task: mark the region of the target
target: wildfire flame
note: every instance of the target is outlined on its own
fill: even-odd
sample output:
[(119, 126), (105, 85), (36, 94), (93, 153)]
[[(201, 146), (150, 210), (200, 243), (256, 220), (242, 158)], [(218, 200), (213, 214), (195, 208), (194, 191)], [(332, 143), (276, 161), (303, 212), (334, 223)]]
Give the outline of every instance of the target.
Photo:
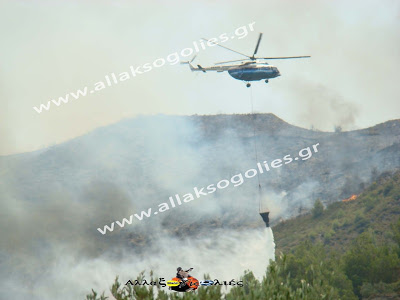
[(358, 195), (354, 195), (356, 194), (353, 195), (350, 197), (346, 199), (343, 199), (342, 202), (347, 202), (352, 201), (357, 199)]

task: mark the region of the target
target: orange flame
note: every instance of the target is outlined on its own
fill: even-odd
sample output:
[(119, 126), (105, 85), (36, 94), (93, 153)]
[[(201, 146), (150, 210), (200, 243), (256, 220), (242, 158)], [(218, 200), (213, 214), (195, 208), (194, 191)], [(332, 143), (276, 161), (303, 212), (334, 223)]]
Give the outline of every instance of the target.
[(356, 194), (353, 195), (350, 197), (346, 199), (343, 199), (342, 202), (347, 202), (352, 201), (357, 199), (358, 195), (354, 195)]

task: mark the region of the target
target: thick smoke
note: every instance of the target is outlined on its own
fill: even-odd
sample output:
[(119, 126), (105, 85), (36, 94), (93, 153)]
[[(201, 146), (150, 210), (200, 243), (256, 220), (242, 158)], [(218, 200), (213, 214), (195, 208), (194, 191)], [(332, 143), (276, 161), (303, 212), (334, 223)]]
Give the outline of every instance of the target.
[[(265, 228), (259, 216), (256, 178), (246, 179), (241, 185), (224, 189), (143, 221), (138, 221), (102, 236), (97, 228), (159, 204), (167, 201), (169, 196), (193, 192), (194, 187), (203, 187), (255, 167), (254, 154), (250, 151), (252, 143), (244, 143), (237, 133), (222, 129), (209, 137), (203, 124), (183, 118), (158, 116), (125, 121), (59, 146), (20, 157), (5, 158), (1, 189), (3, 196), (1, 210), (5, 216), (0, 221), (1, 228), (10, 228), (1, 232), (1, 292), (4, 297), (16, 299), (62, 299), (81, 298), (93, 288), (107, 291), (115, 276), (119, 275), (122, 281), (137, 275), (140, 271), (152, 269), (160, 277), (173, 276), (177, 266), (194, 267), (198, 278), (207, 273), (216, 278), (237, 279), (248, 268), (261, 278), (270, 259), (274, 259), (273, 233)], [(28, 283), (22, 286), (17, 284), (22, 279)]]
[[(164, 116), (140, 117), (124, 121), (98, 130), (64, 144), (28, 154), (1, 158), (1, 227), (8, 229), (2, 231), (0, 240), (1, 292), (5, 298), (22, 299), (53, 299), (62, 290), (66, 300), (74, 293), (81, 297), (93, 287), (97, 290), (107, 290), (114, 277), (131, 278), (143, 270), (153, 269), (160, 277), (172, 276), (178, 266), (195, 268), (199, 278), (206, 272), (216, 277), (230, 275), (238, 276), (248, 269), (253, 270), (258, 277), (262, 275), (269, 260), (274, 258), (272, 231), (266, 231), (259, 215), (259, 200), (261, 196), (262, 207), (271, 210), (271, 223), (309, 209), (317, 198), (327, 201), (334, 201), (348, 193), (354, 193), (354, 185), (367, 180), (376, 165), (379, 172), (398, 167), (398, 122), (394, 121), (367, 130), (339, 133), (325, 133), (306, 130), (289, 125), (273, 115), (258, 115), (171, 117)], [(271, 161), (289, 154), (299, 156), (299, 150), (319, 143), (319, 151), (307, 160), (302, 160), (262, 173), (259, 177), (245, 178), (241, 185), (228, 187), (141, 221), (134, 220), (132, 224), (101, 236), (97, 228), (150, 208), (154, 209), (171, 196), (192, 193), (194, 187), (206, 187), (256, 167), (255, 141), (258, 149), (257, 161)], [(361, 177), (352, 183), (345, 179), (358, 173)], [(19, 283), (23, 279), (27, 284), (22, 287)], [(256, 130), (254, 135), (253, 120)]]
[(296, 96), (296, 100), (299, 106), (300, 113), (298, 117), (298, 121), (303, 124), (309, 124), (310, 128), (327, 130), (332, 131), (336, 129), (350, 130), (355, 129), (355, 120), (359, 113), (359, 107), (353, 102), (334, 91), (323, 85), (311, 82), (304, 79), (298, 79), (292, 82), (294, 89), (290, 91)]
[[(22, 257), (18, 254), (18, 263), (9, 261), (7, 255), (2, 263), (2, 271), (6, 267), (14, 272), (5, 277), (3, 273), (1, 297), (9, 296), (13, 299), (83, 299), (85, 294), (90, 292), (91, 287), (97, 291), (105, 291), (107, 296), (111, 296), (109, 290), (117, 274), (123, 284), (130, 279), (135, 279), (139, 272), (146, 270), (147, 277), (149, 271), (153, 270), (155, 276), (171, 279), (175, 275), (177, 267), (194, 267), (192, 275), (201, 281), (207, 273), (212, 279), (227, 280), (238, 280), (245, 270), (250, 269), (260, 279), (265, 275), (265, 271), (270, 259), (274, 260), (274, 247), (272, 229), (267, 229), (251, 229), (243, 231), (223, 230), (214, 230), (200, 238), (194, 239), (188, 238), (183, 240), (160, 233), (158, 235), (158, 241), (155, 247), (149, 248), (142, 254), (137, 254), (134, 249), (123, 248), (121, 243), (113, 245), (120, 250), (118, 255), (112, 251), (108, 251), (96, 257), (84, 258), (72, 243), (69, 247), (51, 246), (46, 249), (41, 249), (39, 253), (33, 252), (28, 256)], [(28, 273), (25, 266), (34, 267), (34, 272)]]

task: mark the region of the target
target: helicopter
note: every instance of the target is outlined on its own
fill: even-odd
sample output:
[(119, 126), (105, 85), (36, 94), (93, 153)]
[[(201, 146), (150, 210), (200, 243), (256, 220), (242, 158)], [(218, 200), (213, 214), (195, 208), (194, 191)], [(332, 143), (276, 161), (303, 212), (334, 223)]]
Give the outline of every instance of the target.
[[(191, 71), (200, 71), (205, 73), (208, 71), (212, 71), (221, 72), (228, 71), (229, 75), (235, 79), (245, 81), (247, 87), (251, 87), (250, 81), (256, 81), (265, 80), (265, 83), (268, 83), (270, 79), (282, 76), (277, 67), (268, 64), (266, 61), (264, 63), (262, 60), (296, 59), (303, 58), (308, 58), (312, 56), (300, 56), (278, 57), (254, 57), (257, 53), (263, 34), (260, 33), (253, 55), (249, 56), (210, 40), (203, 38), (203, 40), (226, 49), (247, 57), (246, 59), (234, 60), (215, 63), (215, 65), (210, 67), (203, 67), (198, 64), (196, 69), (192, 64), (192, 63), (196, 57), (195, 55), (190, 61), (181, 62), (181, 64), (189, 64)], [(235, 64), (225, 65), (233, 62), (242, 62), (239, 64)]]

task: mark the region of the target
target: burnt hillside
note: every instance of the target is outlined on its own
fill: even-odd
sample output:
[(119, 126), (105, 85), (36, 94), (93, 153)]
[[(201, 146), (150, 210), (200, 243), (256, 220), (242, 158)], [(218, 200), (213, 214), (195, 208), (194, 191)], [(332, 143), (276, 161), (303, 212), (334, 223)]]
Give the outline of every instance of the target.
[[(319, 143), (318, 152), (308, 159), (295, 161), (260, 176), (265, 202), (271, 210), (272, 224), (279, 219), (295, 216), (301, 210), (309, 210), (317, 197), (325, 203), (334, 202), (358, 193), (381, 172), (397, 170), (400, 166), (400, 120), (389, 121), (366, 129), (337, 133), (313, 131), (291, 125), (272, 114), (251, 115), (173, 116), (141, 116), (98, 129), (90, 133), (61, 144), (34, 152), (1, 157), (0, 190), (6, 201), (14, 201), (38, 211), (38, 218), (47, 210), (61, 224), (73, 223), (82, 232), (97, 236), (96, 228), (157, 205), (175, 194), (183, 194), (193, 191), (193, 187), (200, 187), (226, 179), (255, 167), (255, 142), (258, 150), (258, 161), (271, 161), (289, 154), (294, 158), (301, 149)], [(258, 214), (258, 184), (256, 178), (251, 178), (238, 187), (233, 186), (202, 198), (162, 216), (153, 217), (152, 221), (133, 226), (136, 232), (147, 231), (148, 226), (172, 226), (176, 229), (185, 224), (218, 224), (232, 227), (263, 226)]]

